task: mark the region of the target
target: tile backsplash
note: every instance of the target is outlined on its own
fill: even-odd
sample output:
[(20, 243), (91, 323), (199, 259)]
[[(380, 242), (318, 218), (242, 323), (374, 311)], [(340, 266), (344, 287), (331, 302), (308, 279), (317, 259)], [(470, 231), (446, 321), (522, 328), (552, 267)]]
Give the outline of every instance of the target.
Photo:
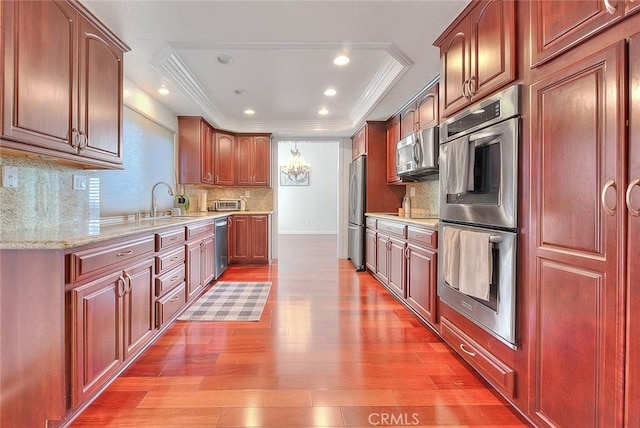
[(415, 188), (415, 196), (410, 197), (411, 203), (411, 217), (416, 218), (437, 218), (439, 213), (439, 180), (431, 180), (406, 184), (406, 195), (410, 196), (411, 188)]
[(189, 197), (190, 203), (189, 212), (199, 211), (200, 194), (207, 193), (207, 209), (213, 209), (214, 200), (225, 199), (238, 199), (248, 191), (250, 196), (246, 198), (246, 206), (248, 211), (273, 211), (274, 207), (273, 196), (273, 188), (253, 187), (221, 187), (207, 188), (188, 185), (184, 185), (184, 193)]

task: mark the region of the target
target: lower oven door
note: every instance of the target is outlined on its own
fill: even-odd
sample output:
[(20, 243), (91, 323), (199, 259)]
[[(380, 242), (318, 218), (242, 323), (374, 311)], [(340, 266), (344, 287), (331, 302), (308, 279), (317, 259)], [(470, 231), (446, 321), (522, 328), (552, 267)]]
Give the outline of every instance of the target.
[[(517, 233), (445, 222), (441, 221), (439, 225), (438, 294), (441, 300), (512, 348), (516, 347), (516, 322), (515, 318), (516, 300), (516, 277)], [(458, 239), (445, 239), (445, 227), (453, 231), (469, 231), (490, 234), (491, 247), (490, 256), (492, 275), (489, 290), (489, 299), (485, 300), (468, 295), (448, 283), (445, 279), (445, 263), (464, 262), (465, 257), (458, 257), (465, 249)]]

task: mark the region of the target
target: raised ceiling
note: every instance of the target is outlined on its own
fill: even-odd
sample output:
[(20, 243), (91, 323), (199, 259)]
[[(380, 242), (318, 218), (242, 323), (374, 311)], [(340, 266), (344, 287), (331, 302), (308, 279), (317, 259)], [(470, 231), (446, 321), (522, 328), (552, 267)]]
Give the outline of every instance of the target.
[[(125, 74), (128, 79), (179, 115), (202, 115), (216, 127), (237, 132), (269, 132), (279, 135), (316, 136), (350, 136), (364, 120), (385, 120), (439, 75), (439, 55), (432, 42), (466, 5), (467, 1), (216, 1), (153, 0), (127, 1), (86, 0), (82, 3), (132, 48), (125, 56)], [(347, 54), (351, 61), (345, 66), (334, 66), (333, 59), (340, 54)], [(323, 94), (328, 87), (338, 91), (332, 98)], [(231, 64), (221, 64), (218, 57), (232, 57)], [(163, 85), (171, 92), (166, 96), (156, 92)], [(250, 117), (243, 112), (248, 108), (256, 112)], [(329, 111), (325, 116), (317, 113), (323, 108)], [(237, 90), (247, 91), (238, 95)]]

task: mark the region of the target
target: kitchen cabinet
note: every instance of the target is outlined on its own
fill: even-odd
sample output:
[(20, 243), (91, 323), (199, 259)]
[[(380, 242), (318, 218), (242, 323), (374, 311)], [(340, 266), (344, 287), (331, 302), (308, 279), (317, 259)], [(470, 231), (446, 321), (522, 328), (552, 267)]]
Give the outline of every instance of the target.
[(390, 240), (389, 236), (379, 233), (378, 232), (376, 239), (376, 261), (375, 265), (376, 267), (375, 272), (377, 277), (383, 285), (388, 285), (389, 279), (389, 244)]
[(187, 303), (186, 282), (186, 269), (185, 265), (186, 255), (186, 247), (185, 243), (186, 231), (184, 227), (164, 231), (156, 234), (156, 245), (155, 270), (156, 274), (155, 285), (155, 323), (158, 330), (164, 328)]
[(400, 112), (400, 139), (404, 138), (413, 133), (417, 131), (416, 125), (418, 116), (417, 111), (417, 106), (415, 102), (412, 102)]
[(531, 35), (532, 39), (531, 66), (535, 67), (542, 64), (585, 41), (634, 12), (640, 8), (640, 2), (632, 0), (590, 0), (581, 2), (578, 8), (575, 2), (566, 1), (552, 2), (539, 1), (532, 4), (530, 17)]
[(185, 298), (188, 303), (196, 298), (213, 279), (215, 263), (214, 228), (213, 222), (193, 224), (186, 227), (187, 238), (185, 264), (186, 262), (186, 294)]
[(72, 407), (75, 408), (99, 390), (111, 378), (115, 375), (125, 362), (140, 351), (152, 339), (155, 332), (153, 305), (153, 259), (148, 259), (123, 268), (84, 284), (71, 289), (71, 335), (73, 354), (71, 361), (72, 397)]
[(404, 138), (413, 133), (419, 131), (437, 126), (439, 122), (439, 84), (434, 84), (424, 90), (400, 112), (400, 138)]
[(271, 143), (270, 135), (254, 135), (254, 136), (238, 134), (236, 137), (236, 184), (239, 186), (270, 186), (270, 175)]
[(403, 299), (405, 296), (405, 267), (406, 225), (399, 223), (382, 220), (377, 220), (377, 240), (376, 249), (377, 253), (376, 262), (376, 275), (381, 282), (391, 291)]
[(122, 118), (123, 54), (129, 49), (78, 3), (62, 1), (36, 2), (8, 1), (2, 3), (2, 22), (4, 67), (2, 109), (2, 149), (20, 153), (29, 152), (52, 157), (83, 166), (95, 168), (122, 168)]
[(405, 251), (406, 263), (406, 299), (411, 308), (434, 326), (437, 322), (436, 314), (437, 264), (437, 232), (432, 230), (410, 225), (407, 231), (407, 237), (408, 243)]
[(214, 157), (214, 169), (215, 171), (214, 184), (219, 185), (236, 185), (236, 172), (235, 168), (236, 162), (236, 156), (235, 152), (236, 140), (234, 135), (220, 132), (215, 132)]
[(367, 135), (366, 124), (361, 127), (352, 138), (352, 159), (354, 160), (358, 157), (362, 155), (366, 155), (368, 147), (367, 142)]
[[(625, 204), (626, 174), (626, 122), (624, 102), (627, 98), (625, 77), (626, 51), (625, 41), (621, 39), (602, 48), (597, 40), (539, 68), (530, 92), (531, 138), (533, 148), (531, 162), (532, 239), (530, 276), (534, 290), (528, 303), (532, 316), (530, 357), (532, 361), (530, 407), (533, 421), (543, 426), (621, 426), (624, 362), (625, 284), (636, 285), (625, 280), (623, 267), (635, 243), (626, 248), (628, 242), (638, 238), (628, 234), (624, 225), (627, 220), (637, 221), (629, 214)], [(629, 315), (633, 316), (635, 307), (631, 306)], [(572, 3), (574, 10), (583, 7)]]
[(401, 183), (401, 179), (396, 175), (396, 145), (400, 138), (400, 116), (399, 114), (387, 120), (386, 127), (387, 151), (387, 165), (386, 169), (387, 173), (387, 184), (394, 184)]
[(626, 412), (625, 419), (626, 427), (640, 426), (640, 309), (640, 254), (640, 199), (640, 32), (630, 37), (628, 54), (629, 64), (629, 110), (628, 159), (627, 186), (625, 194), (626, 204), (626, 210), (621, 210), (626, 216), (628, 229), (626, 233), (626, 257), (627, 275), (626, 282), (628, 314), (626, 328), (627, 347), (626, 354), (626, 366), (627, 370), (625, 406)]
[(178, 143), (179, 165), (179, 175), (181, 184), (215, 184), (214, 155), (214, 131), (212, 127), (200, 117), (184, 116), (178, 116)]
[(269, 216), (261, 214), (257, 215), (234, 215), (229, 217), (229, 262), (238, 263), (269, 263)]
[(402, 240), (391, 238), (390, 237), (388, 245), (388, 287), (400, 297), (404, 299), (406, 286), (405, 273), (405, 251), (406, 243)]
[(456, 19), (433, 44), (440, 49), (441, 68), (440, 93), (439, 97), (441, 117), (447, 117), (474, 102), (515, 80), (516, 76), (515, 33), (516, 28), (514, 0), (487, 0), (471, 2)]
[(366, 229), (365, 244), (365, 263), (367, 268), (372, 272), (376, 272), (377, 266), (377, 234), (374, 225), (374, 229), (368, 228)]

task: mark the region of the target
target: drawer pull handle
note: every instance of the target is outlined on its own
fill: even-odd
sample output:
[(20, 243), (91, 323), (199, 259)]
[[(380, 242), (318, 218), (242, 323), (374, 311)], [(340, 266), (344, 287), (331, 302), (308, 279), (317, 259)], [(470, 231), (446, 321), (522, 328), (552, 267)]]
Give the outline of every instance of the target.
[(119, 252), (115, 255), (118, 257), (120, 257), (133, 254), (133, 250), (129, 250), (127, 251)]
[(172, 277), (171, 276), (170, 281), (175, 281), (175, 280), (180, 278), (180, 276), (178, 275), (176, 275)]
[(464, 344), (461, 343), (459, 346), (460, 349), (466, 354), (472, 357), (475, 357), (476, 355), (476, 353), (472, 351), (467, 350)]
[(178, 237), (180, 236), (173, 236), (175, 237), (171, 237), (170, 240), (170, 241), (174, 241), (180, 238)]
[(175, 261), (179, 259), (179, 256), (175, 256), (170, 259), (171, 262)]
[(126, 272), (124, 272), (124, 276), (126, 277), (128, 285), (125, 291), (125, 293), (131, 293), (132, 289), (132, 278), (130, 274)]
[(422, 235), (415, 235), (416, 238), (424, 238), (424, 236)]
[(169, 302), (174, 302), (178, 300), (179, 300), (180, 296), (179, 294), (177, 295), (176, 295), (169, 300)]

